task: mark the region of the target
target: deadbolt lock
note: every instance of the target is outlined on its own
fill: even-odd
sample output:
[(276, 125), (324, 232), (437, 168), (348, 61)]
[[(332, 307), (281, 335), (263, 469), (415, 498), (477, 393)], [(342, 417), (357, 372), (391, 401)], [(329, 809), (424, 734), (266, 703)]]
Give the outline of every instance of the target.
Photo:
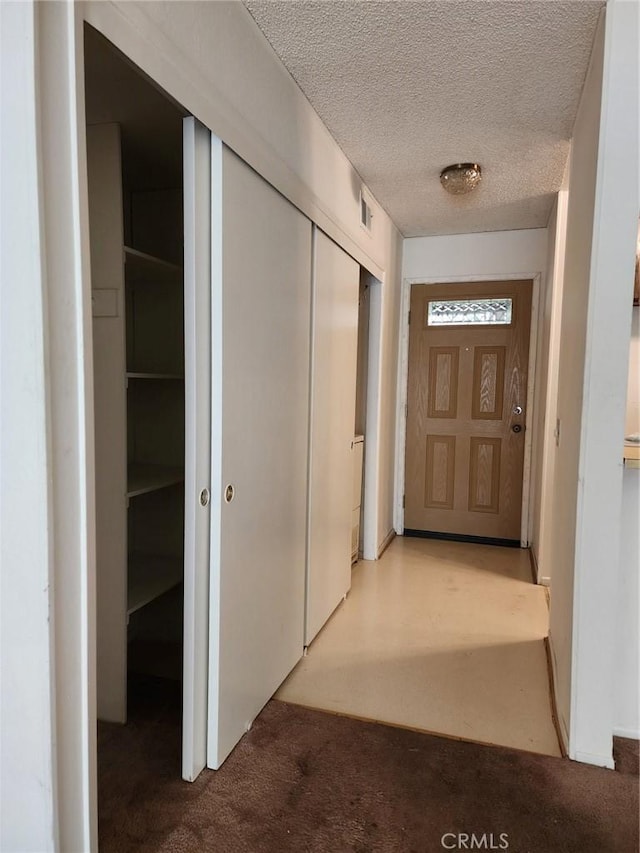
[(520, 433), (522, 430), (522, 426), (519, 424), (514, 424), (512, 427), (512, 431), (515, 433)]

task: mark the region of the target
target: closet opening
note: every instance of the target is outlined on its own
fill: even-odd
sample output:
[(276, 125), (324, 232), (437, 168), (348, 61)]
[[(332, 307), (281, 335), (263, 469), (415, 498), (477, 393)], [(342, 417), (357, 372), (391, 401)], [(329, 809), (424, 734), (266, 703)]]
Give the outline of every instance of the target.
[(97, 719), (124, 725), (140, 701), (172, 701), (180, 709), (183, 654), (183, 594), (185, 501), (185, 361), (183, 247), (183, 111), (95, 30), (85, 26), (85, 84), (93, 333), (96, 509), (96, 581)]

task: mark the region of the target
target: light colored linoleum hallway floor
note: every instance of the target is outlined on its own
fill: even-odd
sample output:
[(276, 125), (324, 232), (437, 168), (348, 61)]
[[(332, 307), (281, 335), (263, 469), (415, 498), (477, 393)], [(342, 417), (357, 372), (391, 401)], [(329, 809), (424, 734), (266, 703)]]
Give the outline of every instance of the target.
[(552, 719), (544, 638), (548, 627), (548, 610), (544, 588), (532, 584), (528, 553), (524, 550), (413, 538), (396, 538), (379, 561), (362, 561), (354, 568), (350, 593), (312, 643), (308, 652), (276, 694), (278, 699), (305, 706), (481, 742), (503, 745), (550, 755), (561, 755)]

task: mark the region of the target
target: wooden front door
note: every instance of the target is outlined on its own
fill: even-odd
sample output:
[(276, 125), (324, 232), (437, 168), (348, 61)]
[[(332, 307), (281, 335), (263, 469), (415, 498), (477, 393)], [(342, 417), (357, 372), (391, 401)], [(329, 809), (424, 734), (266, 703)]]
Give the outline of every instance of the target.
[(405, 533), (430, 533), (520, 542), (532, 281), (507, 281), (413, 286), (411, 296), (405, 486)]

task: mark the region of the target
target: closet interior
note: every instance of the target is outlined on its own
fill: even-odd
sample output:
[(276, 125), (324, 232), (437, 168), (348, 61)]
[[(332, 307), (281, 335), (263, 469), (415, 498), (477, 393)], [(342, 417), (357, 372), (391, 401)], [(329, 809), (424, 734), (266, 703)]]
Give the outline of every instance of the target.
[(185, 455), (182, 146), (182, 111), (89, 26), (85, 34), (85, 80), (93, 322), (96, 485), (97, 641), (98, 718), (125, 723), (127, 715), (127, 684), (134, 672), (177, 680), (181, 679), (184, 547), (184, 465)]

